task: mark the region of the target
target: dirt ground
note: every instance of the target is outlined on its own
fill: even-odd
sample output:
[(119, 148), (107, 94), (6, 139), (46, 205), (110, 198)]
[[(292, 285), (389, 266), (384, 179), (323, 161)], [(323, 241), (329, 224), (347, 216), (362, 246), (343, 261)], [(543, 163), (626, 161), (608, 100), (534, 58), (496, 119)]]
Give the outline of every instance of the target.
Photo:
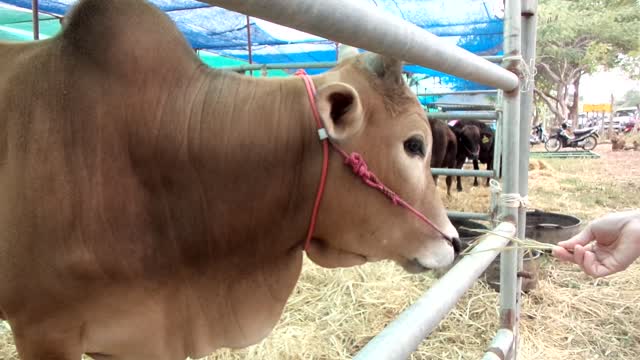
[[(425, 291), (437, 279), (431, 274), (410, 275), (391, 262), (374, 263), (355, 268), (330, 270), (320, 268), (305, 260), (302, 276), (287, 305), (281, 320), (270, 336), (257, 345), (240, 351), (220, 350), (206, 359), (212, 360), (251, 359), (348, 359)], [(636, 264), (624, 272), (599, 280), (590, 279), (575, 267), (544, 257), (537, 288), (523, 297), (519, 360), (593, 360), (597, 359), (636, 360), (640, 358), (640, 264)], [(610, 145), (603, 144), (594, 150), (602, 155), (600, 159), (532, 160), (529, 173), (531, 206), (535, 208), (572, 214), (587, 221), (609, 212), (640, 207), (640, 152), (610, 152)], [(498, 294), (479, 281), (465, 296), (413, 356), (413, 360), (479, 359), (497, 330), (499, 302)], [(446, 198), (443, 178), (439, 185), (444, 200), (452, 210), (469, 211), (485, 211), (490, 193), (487, 187), (470, 187), (472, 179), (465, 179), (465, 191)], [(0, 359), (12, 360), (17, 359), (10, 332), (0, 328)]]

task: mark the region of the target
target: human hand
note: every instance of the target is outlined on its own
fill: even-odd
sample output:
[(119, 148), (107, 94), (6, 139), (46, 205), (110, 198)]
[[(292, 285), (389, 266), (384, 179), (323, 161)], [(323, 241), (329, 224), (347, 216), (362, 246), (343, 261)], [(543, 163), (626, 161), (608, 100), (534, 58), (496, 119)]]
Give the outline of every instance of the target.
[(559, 259), (576, 263), (581, 267), (584, 272), (594, 277), (603, 277), (624, 270), (634, 262), (640, 255), (640, 211), (628, 211), (610, 214), (593, 221), (581, 232), (569, 240), (560, 242), (552, 251), (553, 255)]

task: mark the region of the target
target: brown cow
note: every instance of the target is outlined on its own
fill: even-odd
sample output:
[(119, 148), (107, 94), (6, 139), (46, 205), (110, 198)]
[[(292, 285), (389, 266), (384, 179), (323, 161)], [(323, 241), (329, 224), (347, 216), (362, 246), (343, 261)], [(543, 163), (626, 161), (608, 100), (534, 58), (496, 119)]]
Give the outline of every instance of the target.
[[(444, 121), (429, 119), (429, 121), (433, 137), (431, 165), (432, 168), (456, 168), (457, 140), (456, 136), (449, 126)], [(447, 175), (446, 179), (447, 191), (447, 195), (451, 195), (450, 189), (452, 182), (452, 177)], [(437, 183), (438, 176), (433, 176), (435, 184)]]
[[(60, 35), (42, 42), (0, 45), (0, 311), (11, 325), (22, 360), (77, 360), (84, 352), (98, 359), (180, 359), (203, 356), (220, 347), (243, 347), (265, 338), (277, 321), (301, 271), (304, 240), (321, 171), (322, 153), (305, 85), (301, 78), (257, 79), (205, 67), (167, 16), (146, 2), (136, 0), (83, 0), (72, 10)], [(336, 153), (331, 152), (326, 190), (308, 255), (315, 263), (328, 267), (353, 266), (374, 259), (393, 259), (411, 272), (449, 266), (460, 243), (435, 190), (429, 168), (431, 131), (422, 108), (401, 77), (401, 62), (369, 53), (344, 59), (333, 71), (312, 78), (319, 91), (315, 99), (330, 138), (346, 150), (361, 152), (384, 182), (444, 231), (442, 235), (355, 178)]]
[[(457, 121), (452, 128), (457, 137), (458, 144), (456, 164), (456, 168), (462, 168), (467, 159), (472, 159), (474, 170), (479, 170), (479, 162), (487, 165), (487, 170), (493, 170), (494, 144), (494, 133), (488, 125), (478, 120), (466, 120), (464, 121)], [(457, 191), (462, 191), (462, 186), (461, 177), (457, 175)], [(478, 180), (475, 176), (473, 186), (478, 186)], [(490, 179), (488, 177), (485, 183), (488, 187)]]
[(611, 140), (612, 146), (612, 151), (618, 151), (625, 150), (626, 141), (625, 140), (623, 137), (614, 136)]

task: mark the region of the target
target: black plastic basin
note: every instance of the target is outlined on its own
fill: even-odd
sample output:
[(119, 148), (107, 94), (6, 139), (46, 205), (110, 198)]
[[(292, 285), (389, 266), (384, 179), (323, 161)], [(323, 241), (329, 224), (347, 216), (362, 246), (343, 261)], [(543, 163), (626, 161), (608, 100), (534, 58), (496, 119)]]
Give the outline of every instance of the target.
[(545, 243), (556, 244), (561, 241), (566, 240), (577, 234), (581, 229), (583, 223), (581, 219), (570, 215), (535, 210), (527, 212), (526, 237)]

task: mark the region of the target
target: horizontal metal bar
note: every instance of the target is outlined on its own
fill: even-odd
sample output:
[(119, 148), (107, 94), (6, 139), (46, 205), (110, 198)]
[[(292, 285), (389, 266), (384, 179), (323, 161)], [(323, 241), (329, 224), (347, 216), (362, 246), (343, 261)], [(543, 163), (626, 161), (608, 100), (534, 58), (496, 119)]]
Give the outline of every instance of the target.
[(425, 93), (417, 94), (418, 97), (439, 96), (452, 95), (465, 95), (486, 94), (497, 94), (497, 90), (470, 90), (466, 91), (459, 91), (443, 92)]
[(442, 39), (418, 26), (363, 2), (338, 0), (298, 0), (294, 1), (286, 0), (200, 0), (204, 2), (248, 15), (253, 16), (335, 41), (433, 69), (479, 83), (508, 91), (516, 89), (519, 84), (519, 79), (515, 74), (496, 64), (486, 60), (464, 49)]
[(512, 347), (514, 339), (514, 334), (511, 330), (502, 328), (498, 330), (482, 360), (502, 360), (506, 359), (509, 352)]
[[(281, 63), (259, 64), (251, 64), (235, 66), (215, 67), (218, 69), (237, 72), (246, 71), (253, 71), (266, 69), (270, 70), (303, 69), (327, 69), (335, 67), (338, 63), (334, 61), (328, 62), (303, 62)], [(495, 61), (497, 57), (497, 62), (501, 62), (502, 56), (485, 56), (481, 58)], [(496, 92), (496, 90), (489, 90), (491, 91)]]
[(502, 63), (504, 57), (500, 55), (494, 55), (492, 56), (481, 56), (486, 60), (495, 63)]
[(303, 62), (299, 63), (283, 63), (261, 64), (255, 64), (235, 66), (223, 67), (217, 67), (217, 69), (223, 70), (227, 70), (236, 72), (241, 71), (252, 71), (265, 69), (270, 70), (295, 69), (304, 68), (304, 69), (321, 68), (319, 69), (327, 68), (331, 68), (335, 66), (337, 62)]
[(427, 117), (431, 119), (438, 120), (496, 120), (498, 116), (495, 111), (485, 111), (481, 112), (469, 112), (459, 113), (451, 114), (453, 113), (435, 112), (431, 112), (427, 113)]
[(462, 169), (440, 168), (431, 168), (432, 175), (443, 176), (464, 176), (471, 177), (469, 176), (478, 177), (483, 177), (487, 178), (496, 176), (494, 172), (490, 170), (478, 170)]
[(451, 219), (460, 219), (479, 220), (490, 221), (492, 217), (488, 214), (482, 213), (464, 212), (452, 211), (447, 211), (447, 216)]
[(366, 345), (353, 359), (358, 360), (385, 360), (408, 359), (410, 355), (429, 334), (437, 327), (439, 323), (456, 304), (457, 302), (485, 270), (498, 254), (501, 248), (507, 245), (509, 241), (508, 237), (515, 236), (516, 227), (510, 223), (502, 223), (493, 231), (497, 234), (487, 234), (482, 236), (482, 240), (470, 253), (466, 255), (419, 299)]
[(451, 111), (486, 111), (495, 110), (495, 106), (486, 104), (463, 104), (443, 103), (434, 102), (430, 103), (426, 103), (422, 105), (433, 108), (435, 107), (445, 109)]
[(594, 152), (590, 151), (561, 151), (557, 152), (530, 152), (530, 158), (556, 158), (560, 159), (567, 158), (593, 158), (595, 159), (600, 158), (600, 155)]

